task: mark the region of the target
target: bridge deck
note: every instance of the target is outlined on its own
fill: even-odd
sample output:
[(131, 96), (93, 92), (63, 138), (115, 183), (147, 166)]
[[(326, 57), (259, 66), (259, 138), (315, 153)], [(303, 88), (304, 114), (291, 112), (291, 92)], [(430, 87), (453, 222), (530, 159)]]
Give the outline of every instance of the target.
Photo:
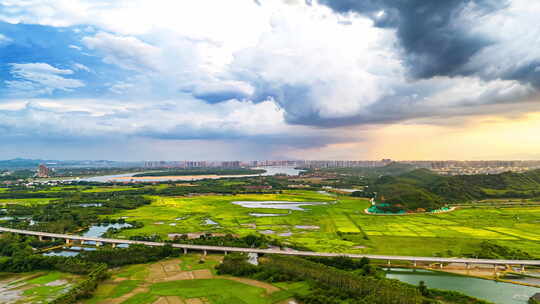
[[(194, 245), (186, 244), (171, 244), (173, 247), (191, 250), (205, 251), (228, 252), (254, 253), (263, 254), (276, 254), (298, 256), (332, 257), (343, 256), (353, 258), (360, 258), (365, 257), (370, 259), (394, 261), (428, 262), (439, 263), (453, 263), (476, 264), (503, 265), (517, 265), (540, 266), (540, 260), (515, 260), (493, 259), (454, 258), (407, 256), (377, 255), (366, 254), (334, 253), (288, 250), (229, 247), (219, 246)], [(87, 237), (74, 235), (50, 233), (15, 229), (0, 227), (0, 232), (7, 232), (19, 234), (54, 238), (70, 240), (99, 242), (113, 244), (137, 244), (149, 246), (163, 246), (170, 243), (139, 241), (118, 239)]]

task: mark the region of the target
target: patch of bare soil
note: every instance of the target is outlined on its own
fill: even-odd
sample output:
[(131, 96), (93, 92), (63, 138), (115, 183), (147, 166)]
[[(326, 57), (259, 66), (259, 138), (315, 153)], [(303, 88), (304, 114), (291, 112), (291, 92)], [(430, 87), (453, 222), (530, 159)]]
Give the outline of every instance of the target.
[(166, 298), (165, 297), (161, 297), (152, 304), (168, 304), (168, 302)]
[(166, 299), (168, 304), (183, 304), (185, 303), (180, 297), (176, 296), (167, 296)]
[(194, 279), (194, 276), (192, 272), (190, 271), (183, 271), (185, 272), (180, 272), (173, 275), (168, 276), (163, 278), (156, 282), (168, 281), (185, 280), (190, 280)]
[(196, 270), (192, 271), (195, 280), (196, 279), (209, 279), (213, 278), (213, 276), (212, 272), (208, 269), (202, 269), (200, 270)]
[(186, 304), (203, 304), (208, 303), (202, 298), (191, 298), (186, 300)]
[(268, 283), (263, 282), (245, 278), (234, 277), (226, 276), (219, 276), (219, 278), (221, 278), (231, 280), (245, 284), (265, 289), (266, 293), (268, 293), (269, 294), (280, 290), (279, 288)]

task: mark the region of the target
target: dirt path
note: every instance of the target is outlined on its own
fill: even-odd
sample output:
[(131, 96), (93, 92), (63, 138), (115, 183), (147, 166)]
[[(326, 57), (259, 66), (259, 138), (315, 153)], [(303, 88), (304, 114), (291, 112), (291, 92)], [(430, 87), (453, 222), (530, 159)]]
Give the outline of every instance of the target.
[(161, 297), (156, 301), (152, 304), (184, 304), (187, 303), (183, 301), (183, 300), (176, 296), (164, 296), (166, 297)]
[[(149, 273), (146, 279), (146, 282), (132, 291), (118, 298), (105, 300), (100, 304), (119, 304), (140, 293), (149, 293), (149, 286), (153, 283), (183, 280), (210, 279), (217, 278), (230, 280), (256, 287), (263, 288), (268, 295), (281, 289), (268, 283), (245, 278), (226, 276), (214, 276), (210, 269), (201, 269), (197, 270), (183, 271), (180, 266), (182, 259), (173, 259), (159, 262), (149, 265)], [(199, 298), (183, 299), (177, 296), (163, 296), (158, 299), (152, 304), (205, 304), (209, 303), (207, 299), (203, 298)], [(120, 282), (124, 279), (115, 279), (114, 282)], [(287, 304), (290, 302), (283, 302), (283, 304)]]

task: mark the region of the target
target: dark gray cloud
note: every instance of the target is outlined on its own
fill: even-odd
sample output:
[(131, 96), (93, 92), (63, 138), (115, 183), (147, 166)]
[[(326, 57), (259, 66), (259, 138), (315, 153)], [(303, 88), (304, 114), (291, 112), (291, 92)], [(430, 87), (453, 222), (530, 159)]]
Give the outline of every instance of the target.
[(383, 28), (395, 28), (401, 44), (406, 53), (404, 58), (412, 75), (418, 78), (428, 78), (439, 75), (450, 76), (465, 74), (461, 69), (476, 53), (495, 42), (488, 38), (468, 31), (467, 25), (460, 17), (465, 11), (477, 17), (495, 12), (506, 7), (508, 3), (506, 0), (385, 0), (321, 0), (322, 3), (341, 13), (354, 12), (370, 17), (374, 22), (375, 26)]

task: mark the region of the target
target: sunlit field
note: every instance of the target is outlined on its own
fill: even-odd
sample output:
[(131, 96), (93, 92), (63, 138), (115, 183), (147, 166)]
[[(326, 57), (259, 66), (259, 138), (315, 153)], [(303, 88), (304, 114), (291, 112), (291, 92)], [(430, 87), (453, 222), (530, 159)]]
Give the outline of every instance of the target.
[[(151, 205), (115, 214), (115, 218), (124, 218), (129, 221), (139, 221), (145, 223), (143, 228), (122, 231), (117, 237), (127, 237), (135, 235), (159, 235), (164, 239), (170, 238), (170, 234), (178, 234), (203, 232), (214, 233), (229, 233), (242, 236), (252, 233), (262, 233), (279, 239), (285, 243), (295, 244), (310, 250), (337, 252), (352, 252), (421, 255), (442, 255), (464, 254), (472, 252), (476, 245), (483, 240), (492, 240), (532, 252), (540, 252), (540, 208), (505, 208), (459, 209), (453, 212), (442, 214), (424, 214), (400, 216), (383, 216), (367, 215), (362, 211), (370, 205), (367, 200), (343, 196), (335, 197), (310, 191), (289, 191), (279, 194), (222, 196), (214, 195), (187, 197), (151, 197), (154, 201)], [(269, 201), (326, 202), (325, 205), (303, 206), (304, 211), (260, 208), (252, 209), (233, 204), (234, 201)], [(276, 216), (256, 217), (249, 213), (272, 214)]]
[(84, 301), (85, 304), (110, 303), (140, 304), (153, 303), (186, 303), (202, 303), (219, 304), (223, 303), (254, 304), (266, 304), (279, 303), (292, 297), (294, 293), (302, 293), (308, 291), (308, 285), (304, 282), (271, 284), (248, 279), (225, 276), (218, 276), (214, 268), (223, 257), (218, 255), (211, 255), (203, 258), (199, 255), (191, 254), (179, 258), (164, 260), (156, 263), (142, 264), (127, 266), (116, 269), (111, 272), (111, 278), (100, 285), (92, 298)]

